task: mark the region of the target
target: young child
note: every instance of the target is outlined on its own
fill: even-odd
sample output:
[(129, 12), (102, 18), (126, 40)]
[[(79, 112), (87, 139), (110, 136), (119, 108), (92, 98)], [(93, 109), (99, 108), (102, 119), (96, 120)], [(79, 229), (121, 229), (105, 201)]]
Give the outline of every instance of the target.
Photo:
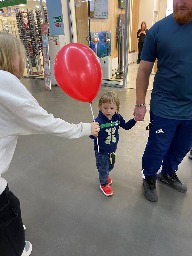
[(110, 185), (112, 184), (112, 180), (109, 175), (110, 171), (114, 168), (115, 160), (115, 154), (117, 146), (119, 139), (119, 132), (118, 134), (119, 126), (126, 130), (130, 129), (137, 123), (133, 118), (126, 123), (124, 119), (119, 113), (120, 102), (118, 97), (116, 93), (112, 91), (108, 91), (103, 94), (100, 99), (98, 104), (99, 110), (99, 114), (96, 120), (100, 126), (100, 131), (97, 139), (90, 135), (90, 137), (94, 139), (94, 148), (96, 160), (96, 164), (99, 174), (100, 188), (104, 195), (109, 196), (113, 195), (113, 191)]
[(70, 124), (59, 118), (56, 118), (41, 107), (36, 100), (26, 88), (19, 80), (22, 76), (24, 71), (24, 49), (20, 41), (10, 34), (4, 32), (0, 32), (0, 256), (29, 256), (32, 250), (32, 246), (30, 242), (25, 242), (25, 237), (21, 215), (20, 203), (17, 197), (9, 190), (7, 182), (2, 176), (3, 173), (7, 171), (14, 153), (17, 141), (18, 135), (41, 134), (50, 134), (66, 138), (78, 138), (87, 135), (87, 136), (92, 135), (97, 136), (99, 129), (98, 123), (88, 123)]

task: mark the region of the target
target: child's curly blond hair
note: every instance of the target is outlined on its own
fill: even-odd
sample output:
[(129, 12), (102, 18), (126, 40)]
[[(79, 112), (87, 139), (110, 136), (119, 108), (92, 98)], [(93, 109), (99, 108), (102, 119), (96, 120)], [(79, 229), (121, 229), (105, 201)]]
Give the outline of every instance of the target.
[(114, 91), (108, 91), (106, 92), (100, 97), (98, 106), (100, 110), (103, 103), (111, 103), (116, 104), (117, 108), (117, 112), (119, 112), (120, 105), (120, 101), (118, 96), (117, 95)]

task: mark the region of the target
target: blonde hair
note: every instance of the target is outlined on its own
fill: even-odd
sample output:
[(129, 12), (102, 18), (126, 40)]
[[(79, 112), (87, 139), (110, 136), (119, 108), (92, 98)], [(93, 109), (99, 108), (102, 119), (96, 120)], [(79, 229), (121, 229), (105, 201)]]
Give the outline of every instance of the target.
[[(25, 65), (25, 50), (23, 45), (20, 41), (19, 39), (18, 39), (13, 35), (9, 33), (5, 32), (0, 32), (0, 69), (11, 73), (19, 78), (20, 78), (23, 76)], [(17, 55), (17, 53), (20, 58), (20, 60), (19, 67), (15, 67), (15, 66), (14, 62)]]
[(119, 98), (115, 92), (111, 91), (108, 91), (104, 93), (99, 100), (99, 102), (98, 106), (100, 110), (103, 103), (108, 103), (112, 104), (110, 103), (116, 104), (117, 108), (117, 112), (119, 112), (120, 105), (120, 101)]

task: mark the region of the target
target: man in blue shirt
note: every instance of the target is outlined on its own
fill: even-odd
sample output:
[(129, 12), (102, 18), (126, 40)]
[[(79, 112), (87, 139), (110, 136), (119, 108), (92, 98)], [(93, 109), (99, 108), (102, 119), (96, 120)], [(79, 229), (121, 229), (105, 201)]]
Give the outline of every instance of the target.
[[(158, 202), (158, 197), (156, 189), (156, 182), (157, 178), (161, 182), (171, 187), (180, 192), (187, 192), (187, 187), (179, 179), (176, 173), (179, 165), (189, 150), (192, 144), (192, 0), (173, 0), (174, 13), (154, 24), (147, 34), (142, 52), (140, 65), (138, 71), (136, 82), (136, 103), (134, 113), (136, 121), (143, 121), (146, 111), (145, 99), (149, 81), (149, 77), (156, 59), (158, 62), (158, 69), (154, 81), (154, 85), (151, 96), (150, 109), (151, 127), (147, 144), (142, 159), (143, 181), (144, 194), (147, 200), (154, 202)], [(158, 170), (162, 166), (161, 172), (157, 175)]]

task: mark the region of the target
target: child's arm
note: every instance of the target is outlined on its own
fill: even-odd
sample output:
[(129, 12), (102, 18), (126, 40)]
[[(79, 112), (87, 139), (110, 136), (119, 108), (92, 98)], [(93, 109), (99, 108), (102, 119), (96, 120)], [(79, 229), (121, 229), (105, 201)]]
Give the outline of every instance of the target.
[(127, 130), (131, 129), (134, 125), (135, 127), (136, 122), (134, 118), (129, 120), (129, 121), (126, 122), (122, 116), (120, 115), (119, 114), (120, 118), (120, 125), (123, 129)]

